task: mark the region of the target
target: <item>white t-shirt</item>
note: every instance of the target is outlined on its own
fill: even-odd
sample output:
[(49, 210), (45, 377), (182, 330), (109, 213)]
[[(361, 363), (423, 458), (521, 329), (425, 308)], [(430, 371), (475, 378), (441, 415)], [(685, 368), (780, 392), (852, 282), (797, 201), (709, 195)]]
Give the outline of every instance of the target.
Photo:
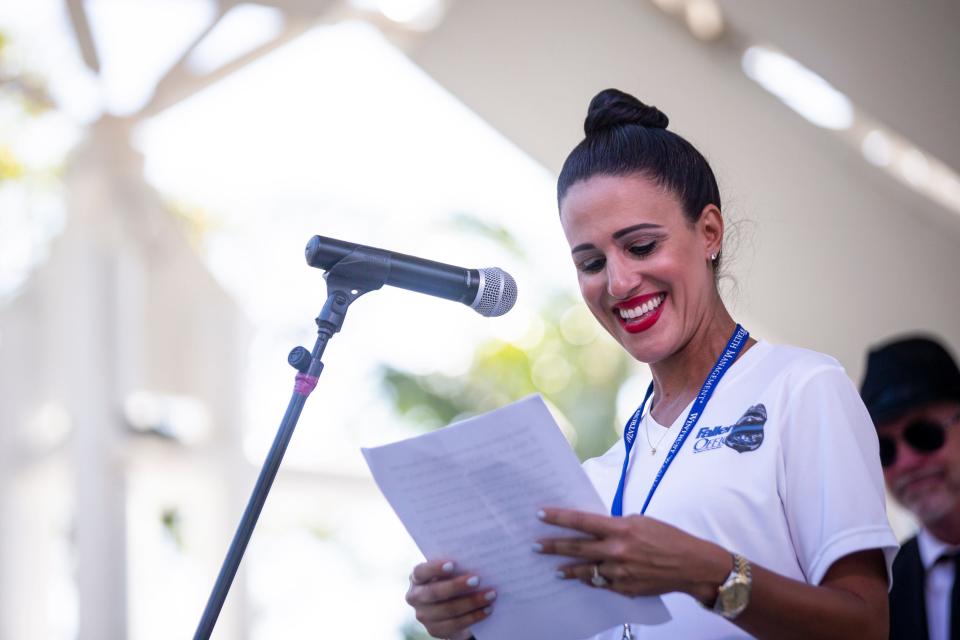
[[(833, 562), (855, 551), (880, 548), (886, 556), (888, 577), (898, 543), (888, 523), (876, 432), (856, 389), (837, 360), (816, 352), (759, 341), (736, 361), (721, 380), (700, 419), (684, 443), (651, 500), (646, 515), (671, 524), (695, 536), (710, 540), (768, 570), (811, 584), (819, 584)], [(647, 415), (640, 424), (631, 457), (624, 496), (624, 515), (639, 513), (655, 476), (689, 413), (689, 406), (667, 430)], [(674, 620), (660, 626), (632, 626), (635, 638), (741, 638), (749, 635), (685, 594), (673, 593), (662, 597)], [(584, 463), (585, 470), (609, 509), (618, 483), (624, 457), (623, 439), (605, 454)], [(622, 627), (595, 636), (596, 640), (621, 640)], [(652, 456), (646, 436), (657, 448)]]

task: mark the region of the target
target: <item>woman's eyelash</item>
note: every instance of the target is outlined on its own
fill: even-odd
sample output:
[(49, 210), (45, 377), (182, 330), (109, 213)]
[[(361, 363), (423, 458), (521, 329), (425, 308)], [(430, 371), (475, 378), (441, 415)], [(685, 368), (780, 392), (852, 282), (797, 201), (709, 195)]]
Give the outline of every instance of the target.
[(605, 264), (605, 259), (601, 258), (596, 258), (594, 259), (586, 260), (580, 264), (581, 271), (589, 273), (593, 273), (597, 272), (601, 270)]
[[(641, 258), (651, 254), (657, 247), (658, 241), (654, 240), (646, 243), (631, 245), (627, 249), (631, 254)], [(586, 273), (596, 273), (603, 269), (606, 261), (605, 258), (599, 257), (586, 260), (579, 264), (579, 269)]]
[(630, 246), (628, 250), (629, 250), (631, 254), (639, 256), (644, 256), (648, 255), (654, 251), (657, 245), (657, 241), (651, 241), (644, 244), (638, 244)]

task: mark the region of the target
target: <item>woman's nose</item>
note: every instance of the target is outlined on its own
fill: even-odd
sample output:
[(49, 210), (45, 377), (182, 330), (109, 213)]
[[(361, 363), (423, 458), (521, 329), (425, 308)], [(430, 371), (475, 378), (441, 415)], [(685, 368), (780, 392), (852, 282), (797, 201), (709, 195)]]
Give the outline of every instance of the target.
[(608, 258), (607, 265), (607, 291), (610, 296), (617, 299), (626, 299), (633, 291), (637, 289), (641, 281), (640, 275), (633, 271), (628, 264), (621, 260), (611, 259)]

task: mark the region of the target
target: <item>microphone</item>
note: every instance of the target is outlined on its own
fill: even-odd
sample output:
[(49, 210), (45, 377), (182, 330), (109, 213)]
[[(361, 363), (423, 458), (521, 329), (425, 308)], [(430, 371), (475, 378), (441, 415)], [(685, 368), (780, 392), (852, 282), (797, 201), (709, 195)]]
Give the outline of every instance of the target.
[(512, 308), (517, 299), (517, 286), (513, 276), (498, 268), (467, 269), (389, 251), (316, 235), (308, 243), (305, 250), (306, 262), (313, 267), (328, 270), (356, 249), (374, 254), (376, 259), (387, 264), (386, 284), (466, 304), (485, 317), (501, 316)]

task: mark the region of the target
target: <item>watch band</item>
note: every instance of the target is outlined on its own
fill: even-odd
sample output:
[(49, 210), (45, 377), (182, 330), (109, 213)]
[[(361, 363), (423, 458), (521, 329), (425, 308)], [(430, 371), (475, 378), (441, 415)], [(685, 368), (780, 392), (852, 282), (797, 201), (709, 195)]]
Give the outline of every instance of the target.
[(732, 620), (740, 615), (749, 603), (752, 583), (752, 572), (750, 563), (746, 558), (738, 554), (732, 554), (733, 566), (731, 572), (723, 583), (718, 587), (718, 595), (713, 610), (728, 620)]

